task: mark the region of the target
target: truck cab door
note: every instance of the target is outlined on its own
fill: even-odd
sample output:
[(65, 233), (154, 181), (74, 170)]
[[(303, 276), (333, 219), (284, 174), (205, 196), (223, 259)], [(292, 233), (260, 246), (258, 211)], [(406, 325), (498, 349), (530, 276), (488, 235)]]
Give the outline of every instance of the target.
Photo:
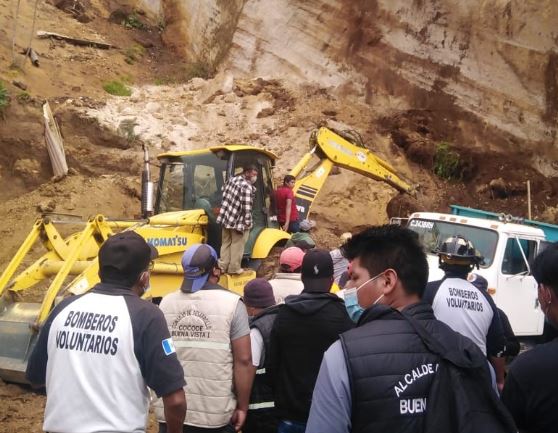
[(539, 307), (537, 295), (537, 284), (531, 273), (529, 264), (536, 254), (538, 246), (538, 241), (534, 239), (528, 239), (513, 235), (508, 235), (500, 269), (498, 273), (498, 281), (496, 299), (498, 306), (507, 314), (514, 332), (518, 336), (533, 336), (542, 334), (544, 325), (544, 317)]

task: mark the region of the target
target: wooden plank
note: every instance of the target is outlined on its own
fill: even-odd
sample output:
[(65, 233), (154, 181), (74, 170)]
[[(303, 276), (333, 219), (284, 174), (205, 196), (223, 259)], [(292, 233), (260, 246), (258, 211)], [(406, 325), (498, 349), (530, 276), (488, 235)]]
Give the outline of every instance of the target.
[(59, 40), (63, 40), (78, 46), (91, 46), (96, 48), (105, 49), (109, 49), (115, 46), (104, 42), (78, 38), (57, 33), (44, 31), (37, 31), (37, 37), (41, 39), (52, 38)]
[(64, 176), (68, 173), (68, 169), (64, 151), (63, 140), (56, 122), (54, 118), (48, 102), (43, 105), (43, 113), (45, 125), (45, 135), (48, 153), (52, 164), (53, 172), (55, 176)]

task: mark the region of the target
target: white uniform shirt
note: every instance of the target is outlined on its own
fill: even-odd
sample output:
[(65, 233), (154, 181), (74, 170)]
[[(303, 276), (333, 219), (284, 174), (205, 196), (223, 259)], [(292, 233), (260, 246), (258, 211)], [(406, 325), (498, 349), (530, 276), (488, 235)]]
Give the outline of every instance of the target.
[(44, 430), (61, 433), (132, 432), (137, 433), (145, 431), (148, 416), (149, 396), (148, 385), (161, 397), (181, 389), (185, 385), (183, 369), (177, 359), (165, 320), (159, 309), (152, 303), (142, 300), (128, 289), (115, 286), (99, 284), (87, 294), (66, 299), (54, 309), (45, 323), (28, 364), (27, 377), (31, 383), (46, 384), (47, 400), (45, 409)]
[[(502, 350), (505, 342), (501, 325), (495, 305), (489, 294), (480, 290), (463, 278), (446, 278), (442, 280), (431, 282), (427, 286), (423, 300), (431, 304), (437, 319), (445, 323), (455, 331), (467, 337), (477, 344), (484, 354), (495, 355)], [(492, 349), (487, 351), (487, 341), (490, 337), (494, 343)]]

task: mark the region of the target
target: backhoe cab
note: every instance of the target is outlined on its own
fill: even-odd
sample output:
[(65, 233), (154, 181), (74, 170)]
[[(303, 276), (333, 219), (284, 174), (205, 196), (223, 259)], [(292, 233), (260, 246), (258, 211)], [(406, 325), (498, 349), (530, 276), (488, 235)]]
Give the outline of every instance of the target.
[[(255, 185), (256, 191), (253, 208), (253, 227), (245, 247), (244, 255), (248, 265), (256, 268), (259, 260), (265, 258), (275, 243), (290, 238), (286, 233), (279, 231), (273, 203), (273, 188), (272, 169), (277, 156), (265, 150), (243, 145), (233, 145), (208, 148), (207, 150), (166, 153), (158, 156), (161, 166), (158, 185), (156, 189), (155, 214), (161, 214), (186, 210), (204, 210), (208, 218), (205, 241), (219, 251), (221, 242), (221, 228), (216, 222), (222, 200), (222, 189), (227, 179), (241, 173), (244, 166), (254, 163), (258, 168), (258, 178)], [(150, 242), (157, 248), (156, 240)], [(275, 229), (265, 234), (266, 229)]]

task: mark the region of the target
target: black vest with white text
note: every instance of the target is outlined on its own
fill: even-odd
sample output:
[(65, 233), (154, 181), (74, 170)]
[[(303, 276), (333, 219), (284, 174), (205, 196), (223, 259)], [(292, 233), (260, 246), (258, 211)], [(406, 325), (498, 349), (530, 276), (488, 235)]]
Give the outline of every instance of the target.
[[(377, 432), (422, 432), (430, 388), (438, 366), (439, 357), (429, 352), (418, 335), (399, 313), (384, 306), (377, 306), (366, 311), (359, 322), (358, 327), (341, 335), (341, 340), (346, 360), (352, 395), (352, 433)], [(419, 303), (407, 308), (406, 312), (422, 322), (435, 321), (432, 310), (428, 304)]]

